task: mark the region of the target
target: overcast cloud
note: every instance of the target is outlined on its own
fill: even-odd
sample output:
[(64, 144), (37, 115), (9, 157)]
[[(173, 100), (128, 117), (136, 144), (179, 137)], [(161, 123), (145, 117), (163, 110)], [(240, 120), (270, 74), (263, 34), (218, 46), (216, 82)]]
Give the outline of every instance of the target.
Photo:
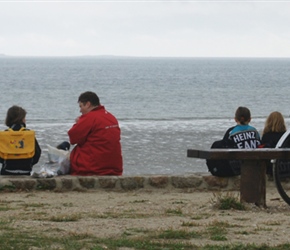
[(0, 1), (0, 54), (27, 56), (64, 56), (97, 55), (144, 56), (217, 57), (290, 57), (290, 1), (259, 2), (255, 1), (173, 1), (81, 1), (48, 1), (42, 2), (38, 1), (16, 2)]

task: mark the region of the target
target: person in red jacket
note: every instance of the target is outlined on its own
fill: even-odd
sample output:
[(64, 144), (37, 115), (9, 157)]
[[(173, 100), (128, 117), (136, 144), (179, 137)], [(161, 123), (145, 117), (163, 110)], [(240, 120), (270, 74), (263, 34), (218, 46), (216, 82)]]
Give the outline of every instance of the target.
[(68, 132), (69, 140), (72, 145), (76, 144), (70, 155), (70, 166), (71, 168), (70, 173), (73, 175), (81, 175), (85, 176), (92, 175), (122, 175), (123, 171), (123, 164), (120, 139), (121, 139), (121, 131), (117, 119), (110, 113), (100, 103), (99, 97), (93, 92), (88, 91), (81, 94), (78, 99), (81, 115), (80, 117), (76, 118), (76, 122)]

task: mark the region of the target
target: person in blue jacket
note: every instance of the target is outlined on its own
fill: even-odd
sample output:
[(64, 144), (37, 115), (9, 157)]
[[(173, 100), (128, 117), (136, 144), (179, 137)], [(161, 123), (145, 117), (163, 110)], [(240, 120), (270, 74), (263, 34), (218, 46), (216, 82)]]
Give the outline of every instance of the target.
[(249, 124), (251, 120), (251, 114), (249, 109), (245, 107), (239, 107), (236, 111), (235, 116), (235, 120), (237, 124), (229, 133), (228, 142), (229, 147), (244, 149), (257, 148), (261, 143), (260, 136), (257, 130), (253, 127), (249, 125)]
[[(255, 148), (259, 147), (261, 143), (260, 138), (258, 131), (254, 127), (249, 125), (251, 118), (251, 113), (249, 109), (245, 107), (238, 107), (235, 113), (235, 120), (237, 124), (227, 130), (222, 140), (216, 141), (212, 144), (211, 148), (242, 148), (246, 149)], [(212, 175), (222, 177), (224, 177), (240, 175), (240, 161), (236, 160), (207, 160), (207, 166)]]

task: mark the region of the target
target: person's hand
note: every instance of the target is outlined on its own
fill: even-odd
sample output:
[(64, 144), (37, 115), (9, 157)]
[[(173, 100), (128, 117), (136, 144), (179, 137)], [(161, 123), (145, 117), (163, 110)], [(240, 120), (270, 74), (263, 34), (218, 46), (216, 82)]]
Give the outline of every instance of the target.
[(75, 120), (76, 124), (78, 122), (80, 117), (77, 117)]

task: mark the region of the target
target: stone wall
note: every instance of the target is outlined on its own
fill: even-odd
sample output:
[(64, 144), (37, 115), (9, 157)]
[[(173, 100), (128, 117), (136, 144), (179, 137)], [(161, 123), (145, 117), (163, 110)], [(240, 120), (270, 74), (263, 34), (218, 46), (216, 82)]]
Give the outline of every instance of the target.
[[(215, 177), (207, 173), (195, 173), (197, 174), (173, 176), (158, 175), (138, 176), (90, 176), (86, 177), (82, 176), (72, 176), (68, 175), (62, 176), (58, 176), (51, 178), (33, 178), (29, 176), (0, 176), (0, 191), (22, 191), (41, 190), (64, 191), (71, 191), (102, 190), (126, 191), (144, 189), (154, 190), (155, 189), (184, 189), (193, 191), (197, 190), (217, 190), (224, 191), (239, 190), (240, 184), (240, 177), (235, 177), (225, 178)], [(267, 186), (274, 185), (273, 181), (267, 181)]]

